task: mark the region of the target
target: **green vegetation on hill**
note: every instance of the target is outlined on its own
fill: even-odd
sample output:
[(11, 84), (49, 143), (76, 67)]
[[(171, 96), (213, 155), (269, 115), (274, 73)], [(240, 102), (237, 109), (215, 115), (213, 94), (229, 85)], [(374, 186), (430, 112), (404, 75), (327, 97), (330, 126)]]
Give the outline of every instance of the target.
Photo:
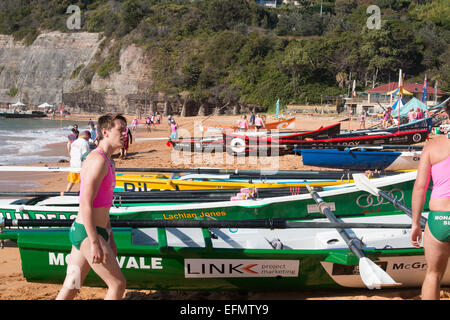
[[(119, 50), (132, 43), (140, 46), (151, 56), (153, 85), (150, 91), (174, 95), (187, 91), (193, 100), (219, 101), (225, 103), (232, 101), (242, 101), (273, 108), (278, 97), (282, 103), (319, 103), (322, 96), (333, 96), (348, 93), (349, 84), (356, 78), (358, 91), (398, 79), (398, 68), (403, 69), (407, 81), (422, 82), (426, 73), (431, 85), (438, 79), (440, 90), (450, 92), (450, 0), (382, 0), (376, 2), (381, 11), (381, 29), (368, 29), (367, 22), (372, 13), (367, 13), (370, 0), (301, 1), (302, 7), (287, 5), (277, 9), (261, 7), (253, 0), (4, 0), (0, 2), (0, 34), (10, 34), (29, 45), (43, 32), (54, 30), (65, 32), (102, 32), (107, 38), (105, 46), (114, 39), (115, 43), (109, 57), (99, 58), (80, 74), (88, 85), (95, 73), (105, 77), (120, 70)], [(67, 30), (66, 21), (70, 15), (66, 12), (69, 5), (77, 5), (81, 10), (81, 30)], [(79, 76), (77, 71), (72, 76)]]

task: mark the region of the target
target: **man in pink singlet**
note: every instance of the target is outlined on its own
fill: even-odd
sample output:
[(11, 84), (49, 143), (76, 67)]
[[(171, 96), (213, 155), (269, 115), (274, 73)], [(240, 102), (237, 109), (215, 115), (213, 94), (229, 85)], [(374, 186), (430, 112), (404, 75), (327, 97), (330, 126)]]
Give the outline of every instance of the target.
[(123, 146), (127, 127), (126, 120), (121, 114), (114, 115), (108, 114), (98, 118), (98, 129), (99, 143), (97, 148), (89, 153), (82, 165), (81, 174), (79, 209), (78, 214), (69, 231), (69, 238), (72, 244), (72, 249), (68, 261), (66, 279), (57, 297), (58, 300), (67, 299), (72, 299), (76, 296), (88, 273), (91, 269), (104, 281), (108, 288), (105, 299), (122, 299), (126, 286), (126, 282), (116, 258), (117, 250), (110, 223), (110, 208), (112, 204), (113, 192), (115, 185), (115, 167), (111, 155)]

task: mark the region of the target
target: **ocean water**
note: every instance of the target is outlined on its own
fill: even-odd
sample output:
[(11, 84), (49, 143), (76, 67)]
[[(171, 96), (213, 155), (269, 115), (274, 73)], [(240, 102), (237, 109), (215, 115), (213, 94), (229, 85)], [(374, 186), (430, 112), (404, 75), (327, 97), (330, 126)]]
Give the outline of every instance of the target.
[(88, 129), (88, 122), (84, 121), (80, 121), (52, 119), (42, 119), (38, 118), (30, 119), (12, 119), (0, 118), (0, 165), (17, 165), (30, 164), (48, 161), (57, 161), (63, 159), (69, 159), (67, 154), (59, 155), (46, 155), (46, 151), (51, 150), (47, 147), (51, 144), (66, 142), (69, 133), (72, 128), (74, 123), (77, 123), (80, 131)]

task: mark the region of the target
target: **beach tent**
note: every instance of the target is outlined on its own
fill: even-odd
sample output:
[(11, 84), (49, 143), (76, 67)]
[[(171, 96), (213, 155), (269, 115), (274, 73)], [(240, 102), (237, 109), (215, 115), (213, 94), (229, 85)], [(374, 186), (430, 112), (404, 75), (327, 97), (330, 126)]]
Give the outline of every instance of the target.
[[(393, 110), (396, 110), (397, 107), (399, 102), (399, 99), (397, 99), (391, 107)], [(405, 103), (403, 99), (401, 99), (401, 109), (405, 104)]]
[(46, 102), (38, 106), (38, 108), (46, 108), (53, 107), (53, 105), (51, 105)]
[(428, 109), (428, 106), (423, 103), (418, 99), (414, 97), (412, 97), (410, 101), (401, 107), (400, 112), (400, 116), (403, 117), (407, 117), (409, 112), (411, 108), (415, 111), (417, 111), (417, 108), (421, 109), (423, 113), (424, 111)]
[(21, 106), (26, 106), (26, 105), (19, 101), (18, 102), (10, 106), (14, 107)]

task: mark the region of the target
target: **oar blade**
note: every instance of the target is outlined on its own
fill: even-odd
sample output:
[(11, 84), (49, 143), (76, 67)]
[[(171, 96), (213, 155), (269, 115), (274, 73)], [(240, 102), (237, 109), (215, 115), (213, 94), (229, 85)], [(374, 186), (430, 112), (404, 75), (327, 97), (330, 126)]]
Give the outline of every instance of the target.
[(379, 189), (372, 185), (372, 184), (368, 178), (363, 174), (356, 174), (356, 173), (352, 175), (354, 180), (355, 185), (361, 190), (371, 193), (373, 195), (378, 196), (379, 194)]
[(361, 278), (364, 283), (368, 289), (381, 289), (381, 287), (392, 286), (400, 286), (401, 284), (392, 279), (388, 274), (372, 261), (366, 257), (362, 257), (359, 261), (359, 270)]

